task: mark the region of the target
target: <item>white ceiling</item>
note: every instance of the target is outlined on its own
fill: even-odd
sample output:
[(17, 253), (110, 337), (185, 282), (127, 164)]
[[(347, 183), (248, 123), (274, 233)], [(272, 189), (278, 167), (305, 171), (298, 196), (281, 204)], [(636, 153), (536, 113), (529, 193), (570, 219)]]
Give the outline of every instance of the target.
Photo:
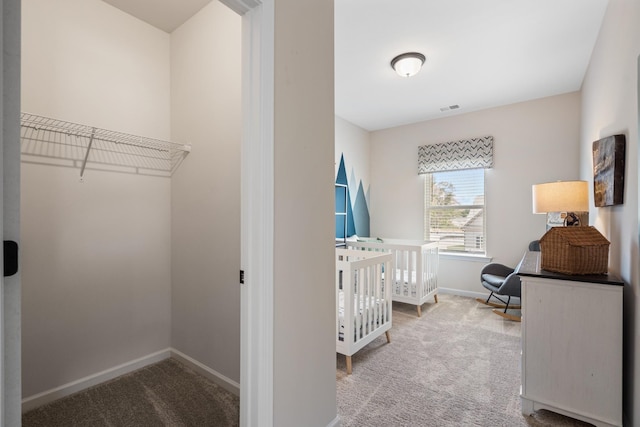
[[(580, 90), (607, 5), (607, 0), (335, 0), (335, 79), (337, 115), (367, 130), (375, 130)], [(103, 0), (169, 33), (212, 0)], [(422, 52), (427, 58), (423, 71), (410, 79), (399, 77), (390, 66), (391, 58), (408, 51)], [(459, 104), (459, 109), (442, 112), (440, 108)]]
[(207, 5), (212, 0), (102, 0), (105, 2), (166, 32), (170, 33), (181, 25)]

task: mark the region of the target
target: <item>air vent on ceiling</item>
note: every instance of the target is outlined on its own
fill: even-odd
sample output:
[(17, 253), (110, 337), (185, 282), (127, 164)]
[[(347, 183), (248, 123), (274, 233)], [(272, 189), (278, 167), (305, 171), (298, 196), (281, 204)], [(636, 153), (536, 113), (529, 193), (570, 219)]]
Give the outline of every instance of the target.
[(453, 105), (442, 107), (440, 109), (441, 112), (444, 112), (452, 110), (459, 109), (460, 107), (459, 105), (455, 104)]

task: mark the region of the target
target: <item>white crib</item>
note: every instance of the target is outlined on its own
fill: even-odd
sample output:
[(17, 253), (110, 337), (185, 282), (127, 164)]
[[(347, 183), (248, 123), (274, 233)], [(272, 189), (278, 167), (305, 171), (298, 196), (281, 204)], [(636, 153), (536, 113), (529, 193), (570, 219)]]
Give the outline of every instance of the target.
[(351, 249), (392, 253), (395, 267), (392, 271), (392, 297), (394, 301), (416, 305), (418, 314), (420, 318), (422, 305), (431, 297), (438, 303), (437, 295), (438, 269), (439, 259), (437, 242), (422, 242), (394, 239), (383, 239), (382, 241), (368, 242), (348, 241), (347, 246)]
[(384, 271), (393, 271), (393, 258), (391, 254), (357, 251), (346, 249), (336, 249), (336, 352), (346, 356), (347, 373), (351, 375), (352, 369), (351, 356), (383, 333), (386, 334), (387, 342), (390, 342), (389, 330), (392, 324), (392, 303), (390, 287), (384, 285)]

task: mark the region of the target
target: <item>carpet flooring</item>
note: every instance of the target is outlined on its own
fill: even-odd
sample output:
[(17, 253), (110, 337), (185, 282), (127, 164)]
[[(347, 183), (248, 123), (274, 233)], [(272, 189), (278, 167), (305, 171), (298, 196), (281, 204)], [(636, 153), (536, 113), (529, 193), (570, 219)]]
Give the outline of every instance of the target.
[(76, 427), (165, 426), (177, 427), (206, 426), (239, 426), (239, 398), (207, 379), (174, 360), (168, 359), (102, 384), (25, 413), (22, 418), (23, 427)]
[[(353, 356), (353, 375), (346, 375), (344, 355), (337, 355), (336, 377), (338, 413), (343, 427), (496, 426), (553, 426), (582, 427), (588, 424), (547, 411), (538, 411), (532, 416), (522, 416), (519, 396), (520, 378), (520, 323), (504, 320), (473, 299), (440, 294), (438, 303), (424, 304), (422, 317), (418, 318), (414, 306), (394, 303), (391, 343), (387, 344), (384, 335)], [(239, 426), (239, 398), (174, 360), (169, 359), (23, 414), (23, 427), (154, 426), (186, 427), (197, 426)]]
[(537, 411), (531, 416), (522, 416), (519, 394), (520, 386), (520, 323), (506, 320), (492, 313), (491, 309), (470, 298), (440, 294), (438, 304), (430, 302), (423, 306), (422, 317), (417, 318), (415, 306), (394, 303), (391, 343), (387, 344), (384, 334), (353, 356), (353, 375), (346, 375), (344, 355), (337, 355), (337, 379), (338, 411), (343, 427), (366, 426), (554, 426), (588, 426), (589, 424), (543, 410)]

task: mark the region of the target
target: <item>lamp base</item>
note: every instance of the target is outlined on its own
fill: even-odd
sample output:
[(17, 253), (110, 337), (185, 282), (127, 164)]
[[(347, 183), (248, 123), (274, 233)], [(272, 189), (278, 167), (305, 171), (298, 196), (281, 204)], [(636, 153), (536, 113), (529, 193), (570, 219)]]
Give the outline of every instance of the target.
[(589, 226), (589, 212), (548, 212), (547, 215), (547, 230), (553, 227), (574, 226)]

